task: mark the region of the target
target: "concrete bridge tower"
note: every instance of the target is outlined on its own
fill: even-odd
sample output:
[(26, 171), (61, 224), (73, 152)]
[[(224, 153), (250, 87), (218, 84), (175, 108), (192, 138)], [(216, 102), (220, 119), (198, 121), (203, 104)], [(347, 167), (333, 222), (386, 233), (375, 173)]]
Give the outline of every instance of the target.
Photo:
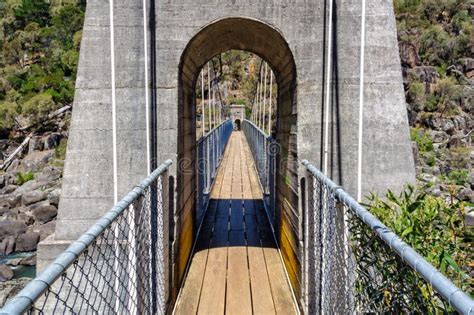
[[(278, 84), (276, 138), (279, 145), (277, 179), (278, 236), (287, 271), (297, 297), (301, 299), (303, 223), (300, 187), (304, 173), (298, 161), (306, 159), (322, 168), (326, 148), (328, 153), (328, 175), (354, 195), (357, 191), (359, 176), (363, 193), (382, 192), (389, 188), (399, 190), (405, 183), (414, 181), (414, 163), (411, 150), (392, 0), (367, 0), (366, 9), (365, 57), (363, 119), (359, 121), (360, 46), (361, 40), (361, 1), (333, 0), (333, 15), (329, 16), (329, 1), (311, 0), (285, 0), (263, 1), (237, 0), (147, 0), (145, 9), (142, 0), (113, 1), (112, 11), (108, 1), (89, 0), (87, 6), (63, 185), (55, 234), (40, 244), (38, 260), (40, 268), (53, 259), (70, 241), (75, 239), (90, 226), (122, 196), (148, 174), (148, 168), (170, 158), (174, 161), (171, 173), (174, 178), (175, 201), (171, 221), (171, 275), (170, 302), (174, 299), (188, 259), (196, 229), (194, 220), (195, 196), (195, 84), (202, 66), (213, 56), (231, 49), (248, 50), (265, 59), (274, 73)], [(362, 148), (359, 145), (359, 124), (363, 124)], [(362, 169), (358, 171), (358, 152), (362, 152)], [(330, 115), (325, 116), (328, 103)]]

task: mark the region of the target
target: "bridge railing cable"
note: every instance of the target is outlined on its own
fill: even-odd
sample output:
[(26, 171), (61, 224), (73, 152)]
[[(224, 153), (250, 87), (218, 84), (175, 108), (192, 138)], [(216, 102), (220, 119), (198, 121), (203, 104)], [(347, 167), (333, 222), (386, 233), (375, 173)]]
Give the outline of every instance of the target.
[(166, 268), (168, 239), (166, 225), (169, 201), (168, 170), (172, 162), (168, 160), (158, 168), (112, 208), (86, 232), (74, 242), (21, 291), (0, 310), (0, 314), (21, 314), (25, 313), (54, 314), (58, 313), (79, 314), (143, 314), (162, 314), (166, 313), (167, 293), (166, 287), (168, 282)]
[(217, 173), (217, 169), (219, 166), (227, 143), (231, 134), (233, 127), (231, 120), (226, 120), (212, 130), (205, 136), (198, 140), (197, 145), (197, 165), (198, 177), (197, 194), (198, 198), (197, 215), (197, 222), (201, 221), (209, 199), (209, 195)]
[(415, 313), (451, 313), (455, 310), (462, 314), (474, 314), (474, 301), (381, 222), (347, 193), (307, 161), (302, 161), (307, 170), (303, 191), (304, 231), (305, 256), (304, 260), (307, 292), (306, 305), (309, 314), (318, 313), (388, 313), (392, 314)]
[(245, 119), (242, 123), (242, 130), (245, 135), (250, 148), (257, 172), (259, 176), (260, 182), (264, 196), (264, 201), (269, 211), (269, 215), (274, 224), (275, 216), (275, 199), (274, 201), (275, 191), (276, 157), (279, 150), (278, 146), (274, 139), (269, 136), (253, 122)]

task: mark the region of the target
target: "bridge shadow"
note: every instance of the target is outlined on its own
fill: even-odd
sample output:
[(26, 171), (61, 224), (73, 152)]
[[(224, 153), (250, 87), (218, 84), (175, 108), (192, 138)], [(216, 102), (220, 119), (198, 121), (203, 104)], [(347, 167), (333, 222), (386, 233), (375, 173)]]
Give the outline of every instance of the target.
[(196, 242), (195, 253), (207, 249), (223, 247), (254, 247), (277, 248), (271, 227), (261, 199), (211, 199), (199, 232), (199, 234)]

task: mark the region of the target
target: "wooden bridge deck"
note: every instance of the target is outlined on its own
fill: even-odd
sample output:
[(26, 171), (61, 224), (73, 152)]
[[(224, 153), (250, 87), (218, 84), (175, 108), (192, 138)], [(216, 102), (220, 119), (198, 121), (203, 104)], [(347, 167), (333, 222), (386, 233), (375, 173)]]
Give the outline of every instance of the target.
[(293, 300), (291, 290), (263, 207), (261, 191), (248, 145), (243, 132), (233, 132), (231, 136), (211, 194), (211, 200), (199, 235), (189, 271), (178, 299), (175, 310), (175, 314), (297, 314), (297, 309)]

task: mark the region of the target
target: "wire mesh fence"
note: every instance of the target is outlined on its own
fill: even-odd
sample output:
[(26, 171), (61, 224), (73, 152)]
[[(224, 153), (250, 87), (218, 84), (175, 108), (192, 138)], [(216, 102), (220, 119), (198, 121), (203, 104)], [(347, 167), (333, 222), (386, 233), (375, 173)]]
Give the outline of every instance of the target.
[(200, 222), (204, 214), (209, 198), (209, 194), (211, 190), (219, 165), (227, 143), (232, 132), (233, 126), (232, 122), (230, 120), (226, 120), (217, 127), (210, 131), (206, 136), (201, 138), (197, 143), (197, 166), (198, 176), (197, 197), (198, 201), (197, 214), (197, 222)]
[(263, 191), (266, 205), (269, 209), (270, 218), (273, 220), (273, 225), (275, 222), (275, 187), (276, 165), (276, 158), (280, 149), (276, 141), (266, 134), (252, 122), (248, 120), (244, 120), (242, 123), (242, 129), (245, 135), (250, 148)]
[(465, 314), (474, 314), (474, 301), (430, 264), (344, 191), (306, 161), (302, 163), (307, 167), (304, 196), (305, 221), (304, 226), (306, 238), (305, 243), (305, 290), (308, 313), (430, 313), (451, 313), (455, 311)]
[(37, 277), (30, 282), (20, 293), (7, 303), (0, 313), (5, 314), (20, 314), (26, 312), (32, 314), (105, 314), (109, 313), (122, 314), (162, 314), (166, 313), (167, 293), (167, 244), (166, 227), (168, 199), (168, 171), (171, 161), (167, 161), (157, 169), (107, 213), (53, 262)]

